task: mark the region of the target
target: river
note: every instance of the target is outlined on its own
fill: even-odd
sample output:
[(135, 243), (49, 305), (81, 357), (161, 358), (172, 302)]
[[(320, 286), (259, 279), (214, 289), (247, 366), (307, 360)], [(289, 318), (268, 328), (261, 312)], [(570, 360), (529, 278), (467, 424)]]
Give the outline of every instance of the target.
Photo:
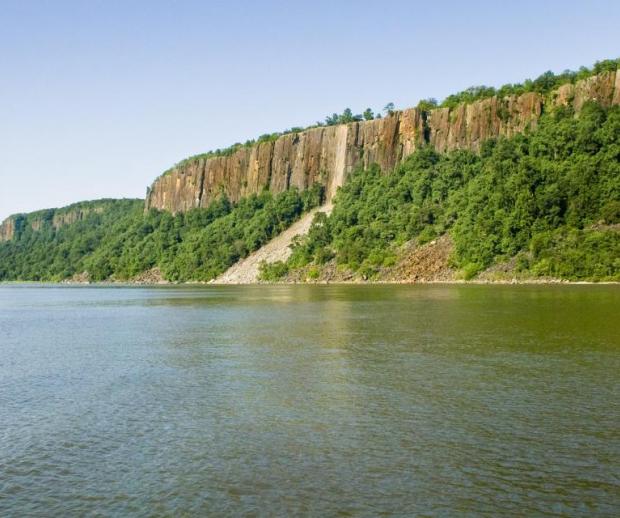
[(0, 285), (0, 516), (168, 516), (191, 515), (236, 516), (358, 516), (401, 515), (448, 516), (618, 516), (620, 512), (620, 289), (616, 286), (491, 286), (467, 285), (378, 286), (69, 287), (34, 285)]

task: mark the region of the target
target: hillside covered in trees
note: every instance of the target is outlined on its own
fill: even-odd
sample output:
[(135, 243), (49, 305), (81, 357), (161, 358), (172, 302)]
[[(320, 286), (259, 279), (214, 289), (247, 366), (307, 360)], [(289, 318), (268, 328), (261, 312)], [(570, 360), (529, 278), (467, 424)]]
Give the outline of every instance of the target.
[(318, 215), (307, 237), (298, 241), (288, 262), (263, 266), (263, 279), (270, 280), (285, 278), (291, 271), (312, 265), (311, 277), (318, 278), (321, 267), (331, 262), (363, 279), (371, 279), (398, 260), (400, 246), (413, 239), (419, 246), (447, 233), (455, 245), (450, 262), (461, 278), (470, 279), (495, 263), (513, 260), (514, 266), (510, 273), (524, 278), (556, 278), (574, 280), (620, 280), (620, 106), (607, 109), (590, 102), (577, 119), (569, 109), (560, 109), (543, 117), (538, 130), (511, 138), (486, 141), (479, 155), (465, 150), (440, 154), (429, 148), (418, 150), (390, 175), (384, 175), (375, 167), (355, 172), (337, 195), (332, 215)]
[[(489, 271), (500, 271), (499, 278), (620, 281), (620, 109), (614, 93), (613, 102), (583, 101), (576, 110), (571, 102), (541, 105), (535, 123), (490, 139), (476, 141), (476, 149), (453, 149), (441, 154), (429, 139), (416, 143), (415, 150), (394, 168), (370, 163), (351, 172), (336, 194), (331, 214), (318, 213), (308, 235), (297, 238), (288, 261), (262, 265), (263, 281), (348, 280), (403, 280), (399, 268), (413, 257), (410, 253), (441, 242), (444, 252), (440, 259), (443, 280), (489, 278)], [(309, 181), (308, 189), (265, 190), (233, 199), (217, 190), (204, 206), (174, 213), (154, 208), (144, 211), (144, 200), (101, 200), (13, 216), (0, 225), (0, 281), (59, 281), (68, 279), (130, 281), (156, 269), (158, 278), (173, 281), (210, 281), (269, 241), (310, 210), (323, 204), (335, 190)], [(608, 60), (577, 72), (546, 73), (535, 80), (496, 89), (476, 86), (438, 103), (432, 99), (421, 102), (420, 125), (438, 107), (452, 117), (447, 107), (477, 102), (488, 97), (533, 92), (548, 95), (559, 85), (573, 83), (575, 93), (583, 92), (602, 77), (612, 95), (618, 60)], [(321, 126), (378, 122), (372, 110), (356, 115), (348, 109), (325, 119)], [(385, 107), (385, 135), (398, 121), (391, 104)], [(275, 139), (280, 134), (271, 134), (259, 140)], [(476, 114), (491, 106), (479, 105)]]
[[(323, 189), (317, 186), (303, 192), (292, 189), (274, 197), (268, 192), (246, 198), (233, 206), (224, 196), (205, 209), (197, 209), (177, 215), (155, 210), (144, 213), (143, 200), (121, 200), (106, 203), (103, 210), (90, 212), (82, 219), (55, 229), (49, 221), (36, 230), (26, 225), (13, 239), (0, 244), (0, 280), (60, 281), (78, 275), (82, 278), (95, 281), (112, 280), (130, 280), (139, 274), (155, 267), (159, 268), (166, 279), (174, 281), (191, 280), (205, 281), (214, 278), (235, 262), (258, 248), (287, 227), (303, 213), (322, 202)], [(81, 206), (96, 205), (100, 202), (84, 202)]]

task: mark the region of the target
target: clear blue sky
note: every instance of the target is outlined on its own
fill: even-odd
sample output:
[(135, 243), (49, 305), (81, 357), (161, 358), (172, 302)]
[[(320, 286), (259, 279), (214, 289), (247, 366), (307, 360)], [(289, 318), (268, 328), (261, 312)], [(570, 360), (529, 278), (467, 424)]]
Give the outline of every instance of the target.
[(558, 71), (620, 56), (620, 4), (617, 0), (509, 1), (321, 1), (303, 2), (249, 1), (245, 2), (88, 0), (78, 1), (0, 0), (0, 220), (9, 214), (103, 197), (143, 197), (147, 186), (160, 173), (183, 157), (296, 125), (306, 125), (349, 106), (358, 113), (368, 106), (377, 109), (392, 101), (399, 107), (413, 106), (423, 97), (441, 98), (472, 85), (518, 82), (548, 70)]

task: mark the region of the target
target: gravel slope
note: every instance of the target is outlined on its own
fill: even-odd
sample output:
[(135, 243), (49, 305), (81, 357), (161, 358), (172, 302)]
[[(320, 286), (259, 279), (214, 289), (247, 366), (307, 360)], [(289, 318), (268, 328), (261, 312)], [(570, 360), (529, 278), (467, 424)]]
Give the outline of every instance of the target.
[(297, 221), (287, 229), (258, 250), (253, 253), (246, 258), (236, 263), (225, 272), (213, 281), (214, 284), (244, 284), (255, 283), (258, 281), (259, 265), (263, 260), (269, 263), (277, 261), (284, 261), (291, 255), (291, 250), (289, 246), (296, 235), (304, 235), (308, 232), (315, 214), (318, 212), (324, 212), (330, 214), (333, 207), (330, 202), (305, 214)]

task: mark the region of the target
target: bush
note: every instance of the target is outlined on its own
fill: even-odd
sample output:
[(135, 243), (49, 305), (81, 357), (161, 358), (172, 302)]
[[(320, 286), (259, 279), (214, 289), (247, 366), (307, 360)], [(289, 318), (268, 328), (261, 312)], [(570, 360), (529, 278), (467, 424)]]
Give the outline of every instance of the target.
[(259, 280), (267, 281), (271, 281), (271, 282), (279, 280), (282, 278), (288, 273), (289, 269), (288, 265), (284, 262), (278, 261), (272, 263), (268, 263), (265, 261), (261, 261), (259, 268)]

